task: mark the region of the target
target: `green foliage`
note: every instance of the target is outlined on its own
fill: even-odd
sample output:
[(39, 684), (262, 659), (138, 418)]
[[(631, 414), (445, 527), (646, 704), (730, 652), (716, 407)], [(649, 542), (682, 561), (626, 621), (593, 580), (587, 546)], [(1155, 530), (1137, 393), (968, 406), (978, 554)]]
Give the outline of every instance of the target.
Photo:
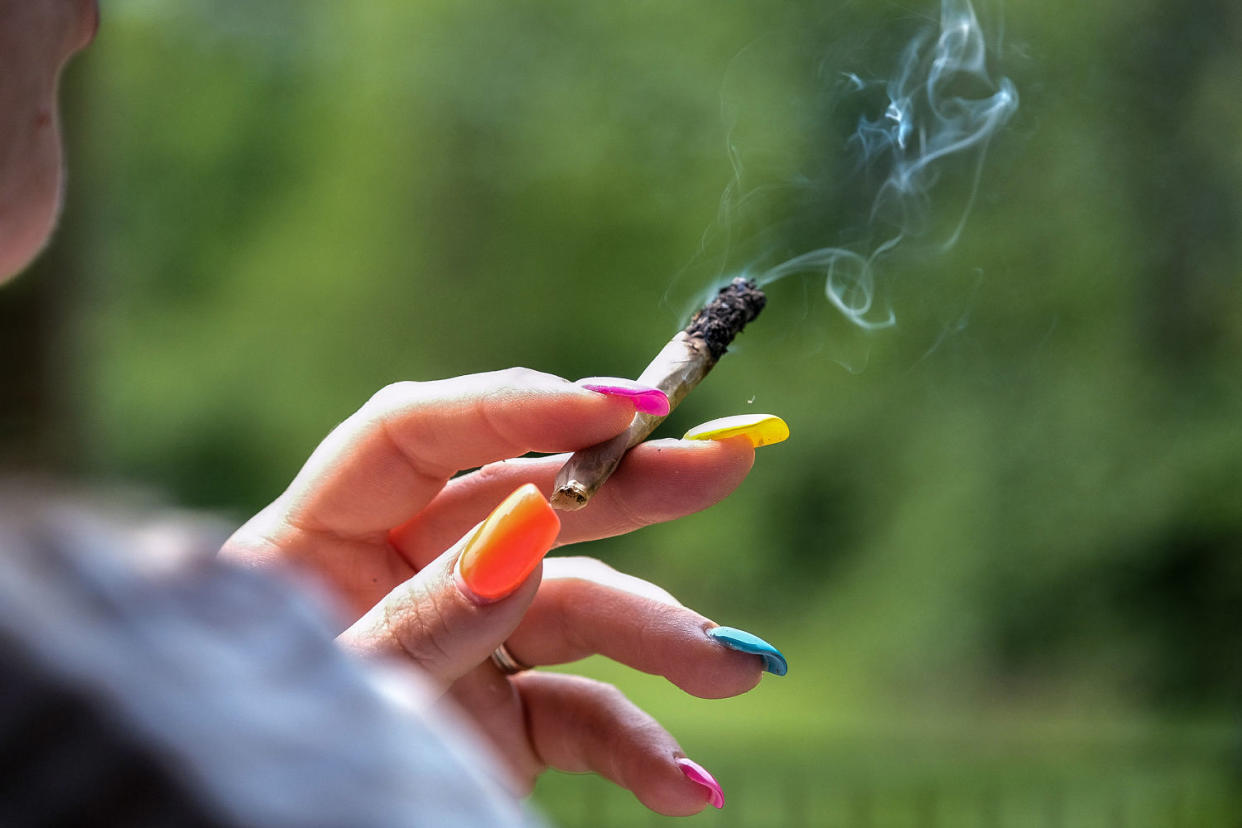
[[(66, 236), (81, 245), (85, 268), (65, 385), (77, 389), (84, 472), (155, 482), (189, 503), (249, 513), (277, 494), (321, 436), (383, 384), (522, 364), (565, 375), (635, 375), (711, 281), (754, 260), (845, 241), (862, 193), (846, 188), (846, 136), (859, 113), (824, 94), (836, 72), (883, 77), (905, 38), (937, 8), (845, 3), (366, 2), (198, 3), (118, 3), (92, 52), (72, 68), (75, 202)], [(589, 550), (667, 587), (721, 622), (761, 630), (790, 654), (790, 683), (815, 687), (788, 702), (799, 715), (820, 715), (823, 687), (835, 709), (874, 716), (904, 708), (1072, 710), (1079, 721), (1160, 711), (1228, 711), (1241, 699), (1242, 425), (1236, 359), (1242, 340), (1238, 269), (1242, 205), (1242, 50), (1236, 49), (1242, 10), (1225, 0), (1011, 4), (996, 68), (1015, 79), (1023, 105), (988, 157), (975, 210), (959, 245), (943, 255), (898, 258), (883, 274), (901, 324), (870, 336), (852, 330), (829, 308), (815, 279), (775, 285), (769, 309), (662, 433), (736, 411), (775, 411), (792, 425), (791, 442), (762, 452), (752, 477), (725, 507)], [(675, 731), (690, 707), (650, 700)], [(967, 194), (969, 174), (940, 182), (950, 202)], [(813, 174), (815, 199), (791, 184), (797, 172)], [(738, 190), (729, 147), (746, 165)]]

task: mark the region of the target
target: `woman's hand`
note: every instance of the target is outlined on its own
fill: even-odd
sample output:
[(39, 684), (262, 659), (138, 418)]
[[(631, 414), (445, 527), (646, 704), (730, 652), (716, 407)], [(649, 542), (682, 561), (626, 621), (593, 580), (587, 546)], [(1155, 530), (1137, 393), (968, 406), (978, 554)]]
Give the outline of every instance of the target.
[[(511, 459), (529, 452), (568, 452), (604, 441), (626, 428), (635, 411), (628, 399), (596, 393), (550, 375), (517, 369), (426, 383), (400, 383), (384, 389), (323, 441), (286, 492), (236, 533), (222, 554), (249, 565), (292, 565), (315, 573), (344, 600), (354, 621), (341, 635), (343, 645), (364, 653), (399, 655), (420, 665), (470, 714), (507, 760), (515, 792), (526, 792), (545, 767), (599, 773), (632, 790), (650, 808), (666, 814), (692, 814), (717, 797), (666, 731), (612, 687), (578, 677), (538, 672), (502, 673), (487, 656), (502, 642), (523, 665), (559, 664), (599, 653), (646, 672), (663, 675), (688, 692), (706, 698), (744, 693), (758, 682), (764, 664), (784, 672), (778, 652), (728, 634), (708, 635), (717, 625), (681, 605), (660, 588), (585, 558), (550, 559), (542, 569), (537, 563), (556, 531), (533, 554), (531, 571), (500, 595), (478, 595), (458, 560), (480, 558), (474, 528), (519, 487), (531, 483), (546, 495), (565, 456)], [(753, 463), (753, 446), (745, 438), (716, 441), (652, 441), (635, 448), (587, 508), (560, 515), (559, 545), (611, 536), (707, 508), (737, 487)], [(547, 502), (537, 496), (530, 515), (537, 529)]]

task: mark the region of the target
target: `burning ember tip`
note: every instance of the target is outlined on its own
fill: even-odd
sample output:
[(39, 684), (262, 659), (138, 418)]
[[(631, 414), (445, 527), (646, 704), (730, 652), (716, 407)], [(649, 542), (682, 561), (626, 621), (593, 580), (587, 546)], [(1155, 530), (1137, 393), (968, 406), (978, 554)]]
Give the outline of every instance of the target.
[[(746, 325), (757, 317), (766, 304), (766, 296), (753, 280), (737, 277), (719, 291), (716, 296), (694, 315), (689, 325), (668, 342), (637, 379), (640, 384), (658, 388), (668, 396), (671, 412), (707, 374)], [(615, 470), (628, 450), (646, 438), (667, 416), (639, 413), (624, 432), (611, 440), (575, 453), (558, 473), (551, 502), (554, 508), (570, 511), (582, 508)]]
[(766, 296), (754, 281), (743, 277), (737, 277), (719, 291), (716, 297), (695, 315), (685, 330), (688, 335), (702, 338), (715, 359), (723, 355), (734, 338), (747, 324), (755, 319), (766, 305)]

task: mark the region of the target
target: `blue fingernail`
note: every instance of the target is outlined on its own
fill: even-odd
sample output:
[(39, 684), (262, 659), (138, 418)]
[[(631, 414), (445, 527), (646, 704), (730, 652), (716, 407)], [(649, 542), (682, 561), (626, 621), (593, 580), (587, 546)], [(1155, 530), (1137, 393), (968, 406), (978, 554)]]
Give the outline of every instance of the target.
[(765, 663), (766, 671), (778, 676), (786, 675), (788, 668), (786, 659), (780, 651), (764, 640), (748, 632), (735, 628), (721, 626), (708, 630), (707, 634), (728, 648), (761, 656)]

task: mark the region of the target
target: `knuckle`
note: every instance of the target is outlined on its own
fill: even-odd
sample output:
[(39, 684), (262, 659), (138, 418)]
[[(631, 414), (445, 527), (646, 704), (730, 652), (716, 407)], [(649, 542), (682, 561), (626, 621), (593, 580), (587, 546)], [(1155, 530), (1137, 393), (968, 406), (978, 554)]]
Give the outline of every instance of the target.
[(632, 495), (620, 489), (615, 489), (613, 493), (609, 504), (616, 515), (617, 523), (627, 531), (635, 531), (646, 527), (658, 522), (658, 518), (638, 507), (632, 502)]
[(511, 465), (510, 461), (505, 460), (501, 460), (486, 464), (475, 471), (474, 474), (476, 481), (481, 484), (491, 482), (495, 480), (505, 480), (508, 476), (507, 472)]
[(421, 666), (426, 667), (451, 661), (453, 649), (452, 635), (436, 595), (412, 594), (395, 601), (390, 602), (385, 612), (385, 622), (388, 633), (410, 659)]
[(600, 706), (610, 711), (614, 711), (623, 705), (628, 705), (628, 699), (621, 690), (612, 684), (596, 680), (589, 679), (590, 684), (583, 688)]
[(603, 581), (619, 573), (615, 568), (595, 557), (580, 555), (558, 557), (557, 560), (563, 562), (562, 567), (566, 575), (590, 580)]
[(618, 592), (629, 593), (660, 605), (665, 605), (674, 612), (684, 611), (684, 606), (669, 592), (656, 584), (621, 571), (600, 560), (584, 555), (552, 558), (554, 568), (551, 578), (576, 581), (581, 584), (580, 588), (589, 588), (593, 586)]
[(687, 610), (678, 604), (651, 601), (647, 608), (651, 621), (648, 631), (665, 630), (680, 627), (687, 616)]
[(374, 409), (386, 410), (408, 402), (415, 395), (420, 383), (413, 381), (397, 381), (384, 386), (374, 393), (368, 402), (366, 407)]
[(496, 400), (507, 400), (538, 385), (542, 384), (539, 379), (542, 375), (531, 369), (520, 367), (513, 367), (495, 371), (480, 378), (486, 380), (481, 390), (485, 391), (484, 397)]
[(550, 375), (530, 368), (515, 366), (494, 372), (494, 376), (501, 386), (515, 386), (522, 387), (546, 382)]

